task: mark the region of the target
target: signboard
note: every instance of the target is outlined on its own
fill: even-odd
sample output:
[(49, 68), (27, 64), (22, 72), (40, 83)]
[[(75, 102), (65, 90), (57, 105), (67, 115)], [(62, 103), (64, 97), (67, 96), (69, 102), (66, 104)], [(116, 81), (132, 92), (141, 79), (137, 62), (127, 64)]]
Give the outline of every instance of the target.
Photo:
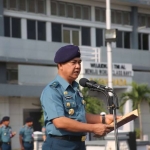
[[(96, 80), (96, 82), (100, 84), (107, 85), (108, 83), (108, 68), (107, 63), (104, 62), (98, 63), (86, 61), (83, 61), (81, 64), (81, 69), (80, 78), (86, 78), (90, 80)], [(112, 72), (113, 80), (112, 78), (113, 86), (118, 87), (125, 87), (132, 83), (132, 78), (134, 74), (132, 70), (132, 65), (130, 64), (117, 63), (113, 63), (112, 66)]]

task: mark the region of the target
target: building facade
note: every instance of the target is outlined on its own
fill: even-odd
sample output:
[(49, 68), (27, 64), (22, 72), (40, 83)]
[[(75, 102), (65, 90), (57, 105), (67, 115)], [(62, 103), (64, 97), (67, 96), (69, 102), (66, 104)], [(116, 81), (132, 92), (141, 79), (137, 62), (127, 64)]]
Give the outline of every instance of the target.
[[(40, 109), (40, 103), (39, 99), (41, 92), (45, 85), (51, 81), (57, 73), (57, 68), (53, 60), (56, 50), (60, 47), (69, 43), (72, 44), (79, 45), (81, 50), (83, 61), (105, 63), (107, 62), (107, 52), (105, 39), (106, 19), (106, 7), (105, 0), (59, 0), (0, 0), (0, 116), (1, 118), (6, 115), (10, 115), (11, 128), (19, 133), (19, 130), (23, 124), (27, 115), (34, 117), (34, 127), (36, 131), (42, 129), (38, 122), (41, 114)], [(150, 86), (150, 7), (150, 3), (148, 0), (143, 2), (139, 0), (135, 1), (129, 0), (111, 0), (111, 27), (118, 29), (118, 36), (117, 41), (112, 43), (112, 62), (118, 64), (127, 64), (132, 65), (133, 74), (130, 78), (129, 82), (134, 81), (141, 83), (146, 83)], [(147, 104), (143, 102), (142, 106), (143, 124), (143, 133), (150, 137), (150, 132), (149, 128), (150, 121), (149, 108)], [(130, 89), (128, 85), (124, 86), (120, 77), (113, 82), (117, 83), (114, 87), (117, 93)], [(13, 149), (19, 149), (19, 137), (18, 133), (12, 140), (12, 145)], [(94, 56), (92, 52), (94, 49)]]

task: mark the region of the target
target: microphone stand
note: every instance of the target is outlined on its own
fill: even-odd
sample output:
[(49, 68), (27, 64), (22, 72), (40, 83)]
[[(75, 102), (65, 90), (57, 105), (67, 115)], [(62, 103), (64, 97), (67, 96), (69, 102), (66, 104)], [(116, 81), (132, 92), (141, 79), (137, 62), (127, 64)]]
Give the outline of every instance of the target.
[[(116, 117), (117, 117), (116, 113), (116, 109), (120, 108), (119, 107), (118, 102), (118, 98), (116, 94), (113, 90), (114, 89), (99, 89), (91, 88), (91, 90), (101, 92), (106, 96), (107, 103), (107, 107), (111, 115), (112, 114), (113, 114), (114, 122), (114, 130), (115, 142), (115, 146), (116, 150), (119, 150), (119, 145), (118, 136), (117, 121)], [(113, 94), (112, 96), (109, 96), (109, 92)], [(115, 99), (115, 104), (114, 101), (114, 97)]]

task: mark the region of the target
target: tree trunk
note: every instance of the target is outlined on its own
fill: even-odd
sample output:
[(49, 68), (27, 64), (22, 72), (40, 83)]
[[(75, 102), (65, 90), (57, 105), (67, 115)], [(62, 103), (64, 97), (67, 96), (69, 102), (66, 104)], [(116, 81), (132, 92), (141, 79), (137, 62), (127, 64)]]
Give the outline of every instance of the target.
[(139, 118), (139, 122), (140, 134), (140, 140), (143, 140), (143, 133), (142, 122), (142, 118), (141, 113), (140, 102), (138, 105)]

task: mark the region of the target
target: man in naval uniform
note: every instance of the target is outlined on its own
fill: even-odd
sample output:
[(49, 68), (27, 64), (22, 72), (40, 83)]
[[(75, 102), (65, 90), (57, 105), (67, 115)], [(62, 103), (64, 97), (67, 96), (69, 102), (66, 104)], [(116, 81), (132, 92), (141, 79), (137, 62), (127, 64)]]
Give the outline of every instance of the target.
[(2, 122), (3, 125), (2, 126), (0, 129), (0, 137), (2, 144), (1, 149), (4, 150), (11, 150), (11, 138), (15, 136), (16, 134), (16, 132), (12, 132), (12, 130), (10, 126), (9, 127), (10, 119), (8, 116), (4, 116), (6, 117), (3, 117)]
[(105, 135), (113, 129), (113, 127), (109, 125), (113, 120), (113, 115), (105, 115), (105, 124), (102, 123), (102, 116), (98, 115), (89, 114), (85, 112), (85, 101), (83, 98), (82, 94), (79, 90), (79, 86), (76, 80), (80, 72), (81, 68), (81, 57), (80, 50), (78, 46), (71, 45), (67, 45), (62, 47), (57, 51), (55, 55), (54, 62), (57, 63), (58, 73), (55, 79), (50, 83), (46, 86), (41, 95), (41, 104), (43, 109), (44, 115), (45, 124), (47, 133), (47, 137), (43, 145), (42, 150), (85, 150), (85, 138), (87, 132), (91, 132), (98, 135), (103, 136)]

